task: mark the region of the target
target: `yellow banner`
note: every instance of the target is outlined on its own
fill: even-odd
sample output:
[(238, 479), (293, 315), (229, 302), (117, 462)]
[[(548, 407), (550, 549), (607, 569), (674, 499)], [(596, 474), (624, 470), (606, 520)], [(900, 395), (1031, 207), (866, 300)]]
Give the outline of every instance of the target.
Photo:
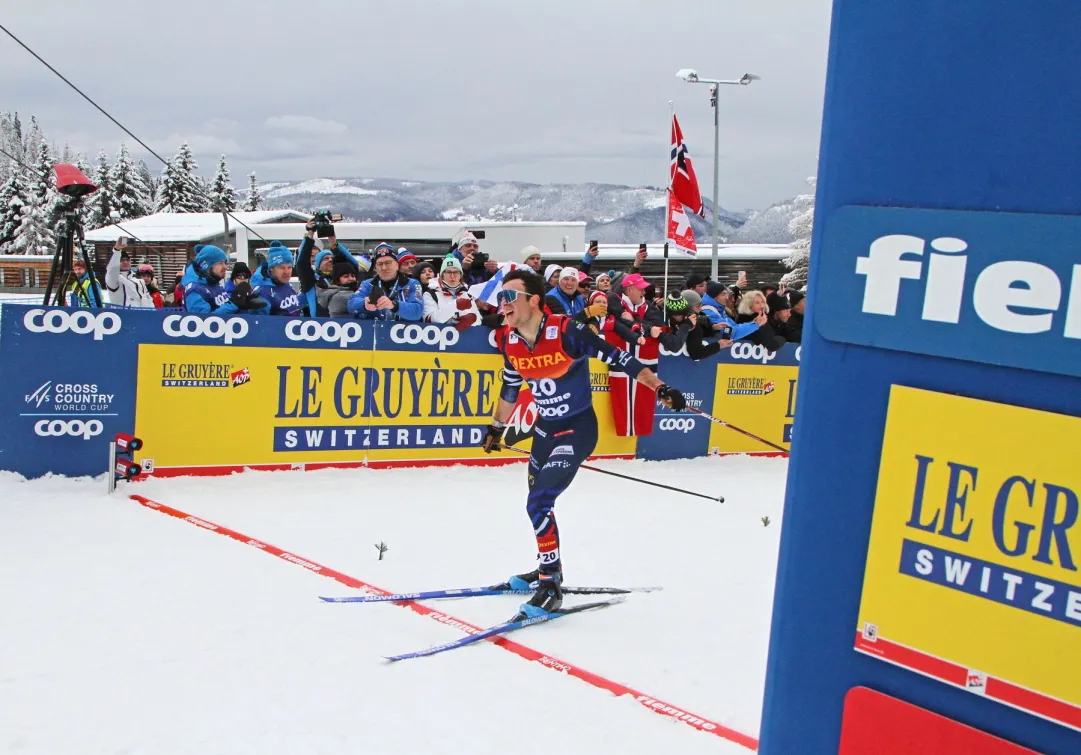
[[(722, 420), (772, 442), (789, 448), (796, 405), (798, 367), (733, 364), (717, 364), (717, 374), (712, 413)], [(712, 422), (709, 439), (709, 453), (770, 452), (769, 447), (753, 439)]]
[[(500, 395), (502, 360), (501, 356), (443, 352), (347, 351), (320, 349), (157, 345), (145, 344), (139, 346), (136, 434), (145, 441), (143, 457), (152, 459), (156, 468), (490, 458), (479, 447)], [(593, 360), (594, 401), (602, 431), (596, 454), (634, 454), (636, 439), (614, 437), (604, 364)]]
[(986, 677), (1004, 680), (1067, 703), (1081, 706), (1081, 523), (1079, 517), (1081, 422), (1079, 418), (893, 385), (891, 390), (858, 623), (865, 651), (884, 640), (970, 669), (969, 688), (982, 691)]

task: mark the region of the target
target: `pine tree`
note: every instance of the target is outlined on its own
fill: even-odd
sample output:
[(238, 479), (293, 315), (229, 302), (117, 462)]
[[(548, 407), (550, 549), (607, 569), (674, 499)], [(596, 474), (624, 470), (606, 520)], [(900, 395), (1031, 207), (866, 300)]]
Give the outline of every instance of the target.
[(199, 192), (199, 180), (195, 173), (197, 165), (188, 143), (183, 143), (177, 153), (164, 167), (158, 191), (156, 207), (158, 212), (201, 212), (207, 210), (208, 202)]
[(262, 199), (259, 190), (255, 172), (252, 172), (249, 176), (249, 185), (247, 195), (243, 206), (243, 210), (248, 211), (257, 211), (261, 209)]
[(230, 174), (226, 164), (226, 156), (222, 153), (217, 170), (210, 186), (210, 194), (214, 201), (213, 210), (218, 211), (223, 210), (231, 212), (237, 210), (237, 204), (234, 190), (230, 183)]
[(103, 149), (98, 154), (97, 163), (92, 180), (98, 187), (98, 191), (89, 196), (90, 211), (88, 219), (89, 229), (95, 229), (110, 225), (112, 221), (110, 216), (114, 206), (113, 194), (110, 179), (110, 168), (107, 155)]
[(790, 288), (802, 289), (806, 286), (809, 268), (814, 212), (816, 177), (811, 177), (807, 179), (812, 193), (799, 196), (793, 201), (798, 211), (789, 224), (789, 231), (795, 239), (790, 245), (791, 252), (784, 262), (789, 271), (782, 277), (780, 282)]
[(154, 211), (155, 200), (158, 190), (158, 179), (153, 175), (145, 161), (146, 160), (140, 159), (137, 166), (136, 171), (141, 179), (142, 183), (146, 190), (144, 196), (145, 204), (150, 213)]
[(21, 254), (40, 255), (52, 254), (54, 242), (52, 230), (47, 224), (46, 209), (44, 201), (39, 199), (34, 190), (28, 190), (27, 195), (27, 200), (22, 209), (19, 227), (16, 230), (14, 239), (11, 245), (15, 253)]
[(109, 174), (112, 208), (120, 214), (121, 220), (130, 220), (147, 215), (150, 211), (147, 200), (147, 191), (126, 147), (122, 142), (116, 161)]
[[(82, 202), (78, 204), (77, 214), (79, 221), (83, 228), (87, 230), (91, 229), (90, 222), (90, 218), (92, 210), (90, 203), (94, 195), (90, 195), (91, 199)], [(91, 169), (84, 156), (80, 153), (75, 160), (76, 167), (85, 175), (89, 176)]]
[(8, 178), (0, 189), (0, 253), (15, 253), (12, 245), (21, 222), (23, 209), (26, 203), (26, 189), (22, 171), (18, 169), (12, 169)]
[(42, 210), (45, 220), (45, 230), (51, 234), (59, 222), (62, 211), (62, 201), (64, 197), (56, 189), (53, 167), (54, 162), (50, 148), (47, 142), (43, 141), (39, 145), (37, 155), (32, 167), (34, 171), (34, 182), (33, 191)]

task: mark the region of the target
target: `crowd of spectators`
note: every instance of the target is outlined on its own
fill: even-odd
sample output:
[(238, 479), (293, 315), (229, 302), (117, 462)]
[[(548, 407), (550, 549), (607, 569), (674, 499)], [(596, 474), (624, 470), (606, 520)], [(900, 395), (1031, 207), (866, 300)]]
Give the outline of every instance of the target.
[[(331, 234), (319, 249), (314, 221), (308, 227), (296, 255), (274, 240), (254, 272), (242, 261), (228, 269), (228, 255), (217, 246), (196, 246), (196, 257), (164, 292), (158, 289), (152, 266), (143, 264), (133, 269), (122, 240), (117, 242), (107, 266), (105, 291), (78, 260), (68, 300), (75, 306), (96, 306), (96, 301), (123, 307), (173, 307), (196, 313), (257, 314), (429, 322), (464, 329), (477, 326), (498, 327), (503, 319), (494, 303), (502, 268), (480, 251), (478, 238), (468, 230), (458, 234), (443, 259), (421, 260), (409, 250), (381, 243), (365, 254), (355, 255)], [(773, 353), (787, 342), (801, 342), (805, 295), (778, 284), (751, 289), (744, 273), (728, 285), (697, 273), (689, 274), (682, 288), (665, 294), (640, 273), (647, 254), (642, 248), (627, 269), (592, 272), (599, 250), (591, 245), (578, 266), (549, 265), (542, 268), (541, 250), (527, 245), (515, 267), (528, 268), (545, 279), (547, 312), (571, 316), (615, 344), (641, 347), (651, 340), (673, 354), (684, 349), (693, 360), (703, 359), (739, 341), (753, 342)]]

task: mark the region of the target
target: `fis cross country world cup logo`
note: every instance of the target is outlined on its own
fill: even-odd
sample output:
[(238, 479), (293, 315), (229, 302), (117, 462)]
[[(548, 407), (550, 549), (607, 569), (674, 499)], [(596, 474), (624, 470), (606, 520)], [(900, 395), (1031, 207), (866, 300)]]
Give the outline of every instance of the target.
[(108, 412), (115, 399), (115, 394), (109, 394), (102, 391), (97, 384), (84, 384), (59, 381), (46, 381), (30, 393), (23, 396), (27, 411), (22, 416), (39, 416), (43, 413), (78, 415)]

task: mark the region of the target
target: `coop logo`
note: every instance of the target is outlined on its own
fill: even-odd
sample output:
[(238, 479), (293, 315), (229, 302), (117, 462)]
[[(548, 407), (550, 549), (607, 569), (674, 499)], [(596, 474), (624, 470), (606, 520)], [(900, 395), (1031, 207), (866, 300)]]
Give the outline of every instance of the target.
[(752, 395), (756, 396), (767, 395), (771, 393), (775, 390), (775, 385), (773, 381), (768, 381), (763, 378), (751, 377), (729, 377), (726, 391), (727, 395)]
[(216, 316), (211, 316), (204, 318), (192, 315), (183, 316), (177, 315), (170, 315), (163, 320), (163, 332), (169, 337), (174, 338), (185, 337), (189, 338), (204, 337), (212, 339), (223, 339), (225, 344), (230, 344), (234, 341), (241, 340), (247, 336), (249, 328), (247, 321), (241, 317), (233, 317), (226, 319)]
[(439, 350), (443, 351), (449, 346), (457, 344), (459, 340), (459, 332), (453, 328), (441, 328), (437, 326), (405, 325), (398, 324), (392, 327), (390, 333), (391, 340), (398, 344), (439, 346)]
[(248, 368), (244, 368), (230, 373), (230, 384), (235, 388), (251, 381), (251, 376)]
[(662, 431), (675, 431), (687, 433), (694, 429), (696, 425), (696, 420), (692, 418), (665, 417), (659, 420), (659, 429)]
[(39, 436), (46, 437), (61, 437), (65, 436), (80, 437), (86, 440), (101, 434), (103, 430), (103, 423), (98, 420), (83, 421), (79, 420), (40, 420), (34, 424), (35, 433)]
[(776, 352), (771, 352), (760, 344), (755, 344), (747, 342), (737, 342), (731, 346), (730, 352), (733, 359), (757, 361), (764, 364), (776, 358)]
[(24, 314), (23, 325), (29, 331), (35, 333), (52, 333), (56, 334), (70, 332), (80, 335), (93, 334), (93, 339), (100, 341), (106, 336), (117, 333), (121, 326), (121, 319), (117, 314), (109, 312), (95, 313), (80, 311), (72, 313), (62, 310), (31, 309)]
[(321, 341), (338, 344), (339, 348), (346, 348), (351, 344), (360, 341), (362, 334), (362, 329), (360, 324), (352, 322), (341, 323), (333, 321), (322, 322), (310, 320), (291, 319), (285, 327), (285, 334), (288, 339), (294, 341), (306, 341), (310, 342)]

